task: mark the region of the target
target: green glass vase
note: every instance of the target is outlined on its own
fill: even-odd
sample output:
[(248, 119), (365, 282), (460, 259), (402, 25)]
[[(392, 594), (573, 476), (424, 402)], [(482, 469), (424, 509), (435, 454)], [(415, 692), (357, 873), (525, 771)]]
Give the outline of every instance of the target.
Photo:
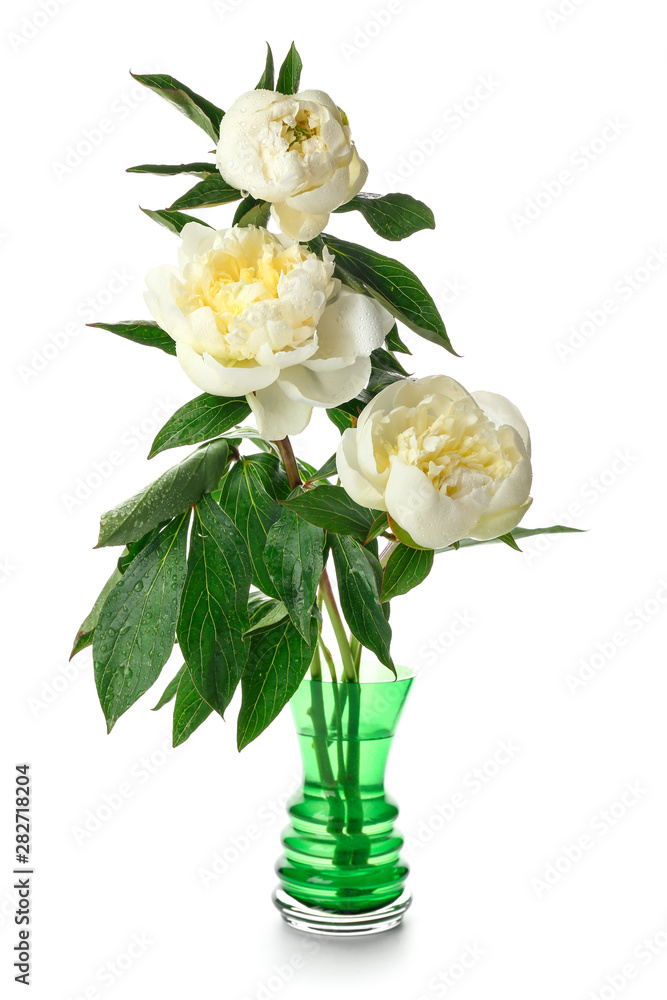
[(288, 802), (289, 824), (281, 836), (284, 852), (276, 867), (281, 882), (273, 898), (287, 923), (303, 931), (324, 934), (362, 935), (380, 932), (398, 926), (412, 899), (405, 885), (409, 866), (399, 857), (404, 840), (394, 826), (398, 813), (397, 804), (385, 793), (384, 782), (388, 754), (414, 677), (399, 669), (397, 680), (384, 669), (380, 680), (363, 680), (358, 683), (305, 679), (291, 701), (304, 767), (303, 787)]

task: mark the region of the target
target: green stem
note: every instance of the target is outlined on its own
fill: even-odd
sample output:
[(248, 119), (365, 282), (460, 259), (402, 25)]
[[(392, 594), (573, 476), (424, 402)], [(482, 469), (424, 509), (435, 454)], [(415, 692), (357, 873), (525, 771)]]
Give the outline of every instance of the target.
[(320, 585), (322, 596), (329, 615), (341, 656), (345, 681), (353, 683), (357, 681), (353, 659), (342, 618), (338, 609), (327, 572), (325, 567), (321, 576)]
[(316, 646), (310, 668), (310, 675), (312, 680), (321, 680), (322, 674), (319, 646)]
[(401, 543), (398, 539), (391, 540), (381, 554), (379, 560), (382, 567), (385, 568), (392, 554)]

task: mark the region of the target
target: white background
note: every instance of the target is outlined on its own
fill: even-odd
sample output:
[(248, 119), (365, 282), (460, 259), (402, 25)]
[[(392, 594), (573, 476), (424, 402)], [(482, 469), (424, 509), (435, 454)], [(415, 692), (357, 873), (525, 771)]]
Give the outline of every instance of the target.
[[(664, 629), (667, 583), (665, 544), (664, 295), (667, 272), (664, 19), (651, 0), (561, 0), (522, 0), (437, 3), (433, 0), (276, 4), (261, 0), (118, 0), (114, 3), (10, 0), (2, 10), (3, 135), (0, 269), (3, 277), (2, 490), (3, 732), (0, 875), (0, 975), (13, 997), (13, 927), (11, 782), (15, 762), (30, 760), (34, 778), (34, 987), (38, 1000), (86, 997), (326, 998), (380, 996), (393, 1000), (511, 996), (517, 1000), (658, 999), (667, 988), (667, 824)], [(155, 431), (171, 410), (197, 394), (172, 358), (82, 326), (87, 321), (147, 317), (141, 294), (146, 270), (175, 258), (177, 240), (137, 210), (165, 207), (186, 188), (183, 180), (124, 174), (131, 163), (204, 160), (211, 145), (196, 127), (132, 81), (127, 72), (168, 72), (224, 108), (259, 79), (268, 38), (279, 62), (294, 37), (304, 59), (303, 86), (329, 90), (348, 114), (374, 192), (403, 189), (431, 205), (439, 226), (400, 245), (384, 244), (357, 217), (339, 215), (330, 229), (404, 259), (438, 299), (461, 361), (412, 337), (415, 373), (448, 372), (469, 388), (504, 392), (522, 408), (534, 435), (535, 499), (527, 527), (565, 521), (591, 532), (526, 543), (523, 556), (497, 545), (441, 556), (426, 586), (394, 605), (395, 658), (422, 669), (396, 740), (387, 783), (401, 806), (416, 901), (400, 932), (369, 941), (310, 943), (283, 927), (269, 900), (284, 811), (278, 800), (299, 774), (298, 754), (289, 713), (239, 757), (232, 724), (210, 720), (186, 745), (170, 753), (168, 711), (151, 714), (154, 690), (106, 736), (87, 651), (65, 668), (72, 636), (112, 567), (113, 553), (92, 551), (99, 514), (154, 478), (175, 456), (144, 460)], [(332, 452), (338, 433), (320, 413), (298, 443), (304, 457), (323, 460)], [(231, 860), (227, 871), (203, 885), (217, 854)], [(492, 763), (501, 740), (514, 748), (509, 763)], [(227, 226), (232, 211), (221, 207), (207, 217)], [(461, 977), (464, 951), (478, 956)], [(466, 805), (446, 810), (457, 791)], [(482, 766), (482, 787), (470, 776)]]

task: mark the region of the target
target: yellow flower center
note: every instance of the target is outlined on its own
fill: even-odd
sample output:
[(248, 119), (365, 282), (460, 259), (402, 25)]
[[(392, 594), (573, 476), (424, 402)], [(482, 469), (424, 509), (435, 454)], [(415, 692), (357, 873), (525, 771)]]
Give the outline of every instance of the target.
[[(507, 478), (521, 457), (515, 447), (506, 440), (471, 398), (466, 399), (451, 403), (446, 411), (433, 416), (429, 400), (412, 410), (402, 412), (400, 421), (404, 428), (395, 434), (387, 434), (386, 426), (378, 427), (376, 455), (380, 472), (388, 470), (392, 456), (404, 464), (416, 466), (426, 475), (437, 490), (455, 498), (467, 494), (478, 485), (492, 486)], [(395, 411), (385, 418), (382, 424), (392, 423), (400, 411)]]

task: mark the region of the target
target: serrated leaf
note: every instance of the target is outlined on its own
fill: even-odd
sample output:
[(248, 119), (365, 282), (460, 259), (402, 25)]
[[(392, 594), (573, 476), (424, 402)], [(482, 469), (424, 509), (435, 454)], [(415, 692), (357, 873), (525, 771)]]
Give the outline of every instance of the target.
[(159, 535), (143, 549), (107, 596), (94, 634), (93, 653), (96, 687), (110, 732), (118, 718), (156, 681), (173, 648), (182, 590), (185, 581), (187, 533), (190, 516), (189, 511), (168, 524)]
[(136, 540), (166, 519), (179, 515), (217, 487), (229, 460), (229, 447), (225, 439), (216, 439), (198, 449), (177, 465), (168, 470), (150, 485), (116, 507), (102, 515), (97, 547), (125, 544)]
[(142, 212), (158, 223), (176, 234), (180, 234), (186, 224), (193, 222), (210, 227), (209, 224), (202, 220), (177, 211), (161, 210), (152, 210), (141, 208)]
[(161, 74), (152, 74), (144, 75), (131, 73), (131, 75), (140, 83), (152, 90), (180, 110), (183, 114), (200, 127), (216, 142), (219, 138), (220, 126), (224, 114), (222, 110), (169, 75)]
[(255, 634), (250, 641), (250, 648), (242, 679), (242, 703), (239, 715), (237, 741), (240, 751), (264, 731), (277, 716), (299, 687), (313, 658), (313, 647), (317, 640), (319, 624), (314, 617), (310, 623), (309, 640), (304, 639), (288, 619), (270, 629)]
[(338, 214), (356, 210), (360, 212), (374, 231), (383, 238), (392, 241), (399, 241), (419, 231), (435, 228), (435, 221), (432, 211), (422, 202), (405, 193), (391, 193), (384, 195), (379, 195), (362, 192), (335, 210)]
[(142, 164), (127, 168), (126, 172), (137, 173), (143, 173), (167, 176), (185, 174), (197, 176), (202, 179), (210, 175), (218, 174), (218, 170), (215, 163), (202, 162), (190, 162), (192, 163), (172, 164)]
[(271, 455), (263, 454), (243, 458), (234, 465), (222, 484), (220, 504), (239, 529), (249, 549), (253, 572), (253, 584), (266, 595), (279, 597), (264, 562), (264, 548), (269, 529), (281, 517), (282, 509), (278, 500), (289, 492), (289, 487), (280, 466), (278, 459)]
[(270, 216), (270, 205), (268, 202), (256, 199), (249, 194), (238, 206), (233, 219), (233, 226), (245, 227), (252, 226), (267, 228)]
[(277, 92), (287, 95), (294, 94), (298, 92), (302, 67), (302, 61), (293, 42), (289, 51), (280, 69), (276, 86)]
[(312, 488), (296, 494), (283, 501), (284, 505), (312, 524), (330, 531), (354, 536), (364, 542), (376, 516), (374, 512), (355, 503), (342, 487), (327, 483), (323, 483)]
[(170, 206), (168, 210), (170, 212), (196, 208), (211, 207), (239, 200), (242, 196), (240, 191), (227, 184), (219, 173), (207, 177), (196, 184)]
[(386, 603), (396, 597), (407, 593), (426, 579), (433, 565), (434, 555), (433, 550), (418, 550), (399, 544), (397, 548), (393, 551), (384, 569), (383, 582), (381, 594), (381, 600)]
[(267, 42), (267, 52), (265, 68), (263, 73), (255, 89), (259, 89), (274, 90), (274, 63), (273, 54), (270, 46)]
[(152, 710), (153, 711), (158, 711), (172, 700), (176, 695), (181, 678), (183, 674), (187, 669), (186, 665), (183, 664), (173, 679), (168, 684), (159, 700)]
[(385, 339), (385, 344), (387, 349), (396, 352), (411, 355), (411, 352), (401, 339), (398, 333), (399, 332), (396, 323)]
[(390, 313), (419, 335), (456, 355), (446, 331), (444, 323), (432, 298), (416, 275), (398, 261), (361, 246), (323, 233), (307, 245), (320, 256), (325, 245), (335, 257), (335, 274), (348, 286), (371, 295), (381, 302)]
[(246, 652), (242, 634), (248, 626), (248, 604), (251, 570), (247, 547), (240, 533), (227, 515), (211, 497), (204, 497), (196, 506), (187, 567), (187, 573), (177, 630), (179, 644), (195, 686), (201, 698), (223, 716), (240, 679)]
[(376, 558), (353, 538), (343, 535), (329, 534), (333, 554), (341, 606), (347, 623), (352, 633), (363, 646), (371, 650), (384, 665), (393, 669), (390, 652), (391, 630), (380, 601), (380, 593), (382, 586), (382, 569)]
[(90, 327), (106, 330), (133, 342), (147, 346), (156, 347), (169, 354), (176, 356), (176, 345), (173, 339), (153, 321), (138, 320), (140, 321), (124, 321), (113, 324), (98, 322), (86, 325)]
[(222, 397), (204, 393), (180, 408), (173, 414), (157, 434), (150, 449), (149, 458), (174, 447), (194, 444), (213, 438), (227, 431), (244, 419), (251, 411), (244, 397)]
[(292, 621), (303, 637), (308, 640), (312, 611), (323, 569), (324, 530), (309, 523), (289, 509), (283, 509), (280, 517), (272, 526), (268, 532), (263, 555), (267, 570), (279, 597), (287, 609)]
[(175, 747), (186, 741), (189, 737), (211, 714), (213, 710), (209, 704), (201, 697), (194, 684), (189, 670), (185, 666), (177, 689), (173, 720), (173, 746)]

